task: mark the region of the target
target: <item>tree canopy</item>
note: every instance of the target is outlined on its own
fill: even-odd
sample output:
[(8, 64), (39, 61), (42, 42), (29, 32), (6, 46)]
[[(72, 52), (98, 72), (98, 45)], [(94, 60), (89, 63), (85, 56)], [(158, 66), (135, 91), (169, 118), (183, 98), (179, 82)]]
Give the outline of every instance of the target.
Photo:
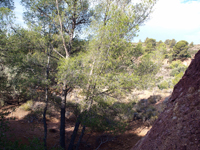
[[(137, 34), (140, 26), (148, 19), (157, 0), (142, 0), (138, 3), (134, 3), (129, 0), (119, 0), (115, 1), (111, 0), (96, 1), (82, 0), (21, 0), (22, 5), (25, 7), (24, 18), (27, 25), (28, 29), (14, 25), (14, 15), (11, 10), (14, 9), (13, 1), (9, 0), (5, 0), (0, 2), (0, 18), (1, 22), (0, 39), (1, 44), (0, 47), (0, 68), (2, 72), (0, 74), (0, 80), (6, 80), (6, 82), (1, 82), (0, 89), (4, 89), (10, 92), (9, 94), (24, 100), (30, 99), (44, 101), (46, 104), (43, 114), (44, 132), (44, 143), (46, 143), (47, 131), (46, 118), (46, 114), (49, 98), (54, 94), (60, 96), (60, 110), (61, 114), (60, 119), (60, 146), (65, 149), (65, 118), (66, 98), (69, 93), (76, 88), (82, 89), (82, 93), (84, 97), (83, 104), (80, 108), (79, 115), (77, 122), (82, 123), (84, 132), (84, 127), (94, 125), (99, 126), (92, 117), (98, 117), (104, 130), (115, 131), (122, 129), (119, 124), (112, 124), (104, 123), (108, 120), (113, 120), (122, 112), (112, 113), (104, 113), (110, 111), (109, 108), (129, 91), (139, 85), (141, 80), (157, 73), (158, 67), (152, 59), (148, 56), (143, 57), (141, 63), (137, 64), (133, 61), (144, 53), (140, 42), (135, 49), (131, 41)], [(153, 39), (149, 39), (148, 43), (155, 47), (157, 42)], [(146, 86), (140, 88), (148, 88), (147, 80), (145, 80)], [(87, 38), (81, 39), (83, 33)], [(75, 142), (71, 139), (71, 146)], [(0, 93), (5, 94), (5, 90)], [(46, 144), (44, 144), (46, 150)]]
[(182, 41), (177, 42), (175, 46), (173, 48), (173, 58), (176, 59), (185, 59), (191, 56), (189, 55), (188, 50), (188, 42), (184, 40), (180, 40)]

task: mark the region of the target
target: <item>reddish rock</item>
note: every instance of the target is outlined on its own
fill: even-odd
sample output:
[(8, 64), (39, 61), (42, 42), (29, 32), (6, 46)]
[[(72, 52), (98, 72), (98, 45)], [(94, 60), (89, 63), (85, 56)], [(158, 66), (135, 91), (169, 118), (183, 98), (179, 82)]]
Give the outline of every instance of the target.
[(152, 128), (147, 134), (147, 135), (140, 140), (131, 150), (200, 150), (200, 51), (198, 51), (185, 73), (181, 80), (175, 86), (171, 97), (169, 98), (168, 103), (166, 108), (160, 115), (158, 119), (154, 124)]

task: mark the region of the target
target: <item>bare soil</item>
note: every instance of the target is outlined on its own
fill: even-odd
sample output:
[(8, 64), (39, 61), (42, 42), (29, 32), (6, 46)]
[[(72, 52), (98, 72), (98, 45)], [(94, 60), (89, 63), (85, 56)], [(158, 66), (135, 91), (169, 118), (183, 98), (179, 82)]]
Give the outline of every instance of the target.
[[(134, 146), (137, 142), (139, 140), (149, 131), (151, 127), (147, 127), (140, 121), (132, 121), (129, 126), (125, 133), (117, 135), (114, 137), (105, 133), (101, 132), (93, 132), (88, 129), (87, 128), (80, 147), (81, 150), (93, 150), (97, 148), (100, 150), (127, 150)], [(26, 117), (32, 112), (22, 110), (19, 106), (11, 105), (6, 107), (10, 113), (6, 118), (9, 123), (10, 131), (6, 134), (11, 135), (8, 140), (14, 141), (19, 140), (21, 144), (29, 144), (29, 139), (38, 138), (42, 142), (44, 134), (43, 129), (43, 125), (42, 120), (31, 119)], [(48, 148), (52, 148), (59, 147), (59, 113), (47, 119), (48, 130), (47, 141)], [(67, 148), (75, 125), (75, 120), (71, 119), (66, 119), (66, 130), (65, 128), (66, 136), (66, 146)], [(81, 131), (81, 127), (79, 130), (79, 136)], [(105, 144), (104, 141), (108, 141)], [(13, 112), (13, 107), (15, 109)]]
[[(130, 121), (129, 125), (124, 133), (113, 136), (107, 133), (103, 132), (93, 132), (88, 128), (87, 128), (81, 144), (80, 146), (80, 150), (94, 150), (98, 148), (98, 150), (128, 150), (132, 147), (151, 129), (150, 125), (141, 121)], [(17, 105), (11, 105), (0, 108), (0, 113), (3, 109), (7, 109), (10, 113), (5, 117), (9, 123), (10, 131), (6, 134), (11, 135), (8, 140), (14, 141), (19, 140), (21, 144), (29, 144), (29, 139), (38, 138), (42, 143), (44, 134), (43, 122), (40, 116), (40, 119), (34, 117), (33, 112), (23, 110), (19, 105), (15, 104)], [(47, 115), (47, 128), (48, 126), (47, 143), (48, 149), (59, 147), (59, 139), (60, 135), (59, 131), (60, 125), (59, 112), (55, 111), (51, 111), (51, 115)], [(75, 124), (76, 120), (75, 116), (72, 113), (71, 117), (66, 117), (66, 130), (65, 128), (66, 136), (66, 147), (68, 147)], [(163, 110), (163, 106), (165, 98), (168, 97), (171, 93), (167, 91), (160, 93), (155, 93), (162, 96), (161, 100), (155, 104), (153, 104), (157, 111), (162, 112)], [(134, 93), (140, 98), (148, 98), (153, 93), (145, 92), (140, 93)], [(76, 141), (78, 141), (79, 135), (80, 137), (82, 127), (80, 127)]]

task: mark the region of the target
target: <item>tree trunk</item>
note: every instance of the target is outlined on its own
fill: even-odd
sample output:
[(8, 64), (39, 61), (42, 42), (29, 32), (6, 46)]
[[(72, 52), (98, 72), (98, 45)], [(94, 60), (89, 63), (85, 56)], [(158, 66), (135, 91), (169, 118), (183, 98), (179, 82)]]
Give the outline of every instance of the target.
[(69, 145), (68, 150), (73, 150), (74, 143), (78, 130), (79, 126), (81, 122), (80, 119), (82, 118), (80, 116), (82, 115), (79, 115), (79, 117), (77, 119), (74, 129), (73, 133), (71, 137), (71, 140)]
[(62, 99), (61, 104), (61, 116), (60, 120), (61, 118), (60, 123), (60, 145), (64, 150), (65, 148), (65, 113), (66, 103), (66, 99), (67, 93), (66, 84), (64, 84), (63, 87)]
[(78, 150), (79, 147), (82, 139), (84, 135), (85, 131), (85, 124), (82, 129), (82, 132), (79, 138), (79, 142), (78, 140), (76, 147), (76, 150)]
[[(46, 142), (47, 136), (47, 128), (46, 117), (46, 113), (48, 106), (48, 85), (46, 85), (46, 91), (45, 89), (46, 99), (46, 103), (43, 114), (43, 118), (44, 130), (44, 140), (43, 138), (44, 144), (44, 149), (47, 150), (47, 146)], [(48, 58), (47, 62), (46, 75), (46, 80), (48, 80), (49, 76), (49, 66), (50, 58), (48, 49), (47, 47), (47, 52)]]
[(48, 103), (48, 88), (46, 88), (46, 103), (43, 114), (43, 118), (44, 130), (44, 140), (43, 138), (44, 144), (44, 149), (47, 150), (47, 146), (46, 142), (47, 136), (47, 127), (46, 118), (46, 114)]

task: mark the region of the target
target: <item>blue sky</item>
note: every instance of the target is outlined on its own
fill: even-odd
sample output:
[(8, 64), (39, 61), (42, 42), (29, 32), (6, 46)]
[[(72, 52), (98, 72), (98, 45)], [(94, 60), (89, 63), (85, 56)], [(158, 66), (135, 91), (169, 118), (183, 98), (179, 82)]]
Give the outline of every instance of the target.
[[(147, 37), (156, 39), (157, 41), (161, 40), (164, 41), (167, 39), (173, 39), (173, 37), (176, 41), (185, 40), (189, 42), (194, 42), (194, 44), (200, 44), (200, 0), (158, 0), (158, 1), (154, 8), (154, 12), (152, 13), (150, 18), (144, 25), (140, 27), (140, 31), (138, 34), (139, 36), (134, 38), (134, 42), (138, 42), (140, 38), (143, 42)], [(14, 0), (15, 4), (15, 8), (16, 7), (14, 11), (16, 15), (17, 19), (16, 18), (16, 23), (21, 24), (23, 24), (23, 20), (22, 15), (24, 9), (20, 4), (19, 0)]]

